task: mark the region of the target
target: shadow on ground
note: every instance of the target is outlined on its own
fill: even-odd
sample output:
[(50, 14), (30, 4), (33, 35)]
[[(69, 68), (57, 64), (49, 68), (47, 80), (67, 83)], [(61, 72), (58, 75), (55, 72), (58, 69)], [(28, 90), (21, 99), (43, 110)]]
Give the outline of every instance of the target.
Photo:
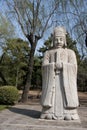
[(26, 110), (28, 109), (24, 109), (12, 107), (12, 108), (9, 109), (10, 111), (15, 113), (28, 116), (34, 118), (38, 118), (36, 119), (40, 118), (41, 112), (36, 110), (28, 110), (30, 109)]

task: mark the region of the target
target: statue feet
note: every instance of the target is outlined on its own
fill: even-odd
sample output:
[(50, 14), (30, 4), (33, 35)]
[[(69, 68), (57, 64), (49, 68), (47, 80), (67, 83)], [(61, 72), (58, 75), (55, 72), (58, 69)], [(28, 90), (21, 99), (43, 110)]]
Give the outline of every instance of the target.
[(64, 116), (57, 117), (53, 114), (48, 114), (50, 113), (47, 114), (46, 112), (45, 114), (41, 114), (41, 118), (40, 116), (41, 119), (54, 120), (67, 120), (65, 121), (74, 120), (78, 120), (79, 118), (78, 114), (68, 114)]
[(57, 116), (56, 118), (53, 114), (42, 114), (40, 118), (43, 119), (53, 120), (57, 120)]
[(64, 117), (64, 120), (71, 120), (71, 116), (69, 115), (68, 115)]
[(79, 120), (79, 118), (78, 114), (73, 114), (71, 115), (66, 115), (64, 118), (64, 120)]

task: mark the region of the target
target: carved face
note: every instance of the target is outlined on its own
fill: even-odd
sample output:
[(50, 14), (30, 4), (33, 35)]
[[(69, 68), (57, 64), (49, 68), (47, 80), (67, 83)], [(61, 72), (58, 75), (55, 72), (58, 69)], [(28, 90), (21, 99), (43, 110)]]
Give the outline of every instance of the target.
[(54, 41), (54, 45), (57, 47), (63, 47), (65, 43), (63, 42), (65, 41), (64, 37), (60, 36), (56, 36), (58, 37), (55, 37)]

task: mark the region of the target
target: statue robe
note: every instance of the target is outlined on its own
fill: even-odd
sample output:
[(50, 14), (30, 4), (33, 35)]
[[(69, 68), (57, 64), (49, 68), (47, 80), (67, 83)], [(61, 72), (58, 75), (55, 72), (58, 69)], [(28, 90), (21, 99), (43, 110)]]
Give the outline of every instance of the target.
[[(51, 50), (46, 52), (43, 60), (42, 71), (42, 89), (41, 104), (43, 108), (42, 113), (44, 119), (46, 114), (50, 114), (52, 117), (53, 118), (64, 118), (65, 115), (70, 113), (72, 115), (78, 114), (77, 113), (76, 109), (78, 105), (77, 87), (77, 65), (75, 53), (72, 51), (73, 50), (60, 48), (58, 49)], [(64, 68), (60, 70), (56, 70), (55, 65), (57, 63), (59, 63), (62, 62), (62, 66)], [(77, 119), (77, 116), (76, 117)]]

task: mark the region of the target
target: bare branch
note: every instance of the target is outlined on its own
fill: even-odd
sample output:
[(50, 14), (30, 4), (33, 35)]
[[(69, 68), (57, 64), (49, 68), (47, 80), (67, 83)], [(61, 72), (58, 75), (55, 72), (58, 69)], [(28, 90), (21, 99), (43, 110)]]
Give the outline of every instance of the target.
[(29, 24), (32, 26), (31, 20), (29, 19), (30, 17), (28, 12), (26, 10), (26, 14)]
[(26, 37), (26, 34), (24, 30), (24, 28), (20, 19), (21, 19), (20, 16), (20, 14), (17, 7), (16, 6), (15, 4), (14, 9), (18, 17), (18, 23), (19, 23), (24, 34)]
[(2, 63), (5, 53), (4, 52), (0, 58), (0, 63)]
[(41, 0), (38, 0), (37, 3), (36, 9), (35, 20), (35, 27), (37, 25), (38, 15), (39, 15), (39, 11)]
[(41, 34), (41, 37), (43, 37), (43, 35), (47, 27), (49, 21), (51, 17), (54, 13), (58, 6), (59, 2), (59, 0), (55, 5), (54, 9), (52, 11), (49, 15), (44, 27)]

